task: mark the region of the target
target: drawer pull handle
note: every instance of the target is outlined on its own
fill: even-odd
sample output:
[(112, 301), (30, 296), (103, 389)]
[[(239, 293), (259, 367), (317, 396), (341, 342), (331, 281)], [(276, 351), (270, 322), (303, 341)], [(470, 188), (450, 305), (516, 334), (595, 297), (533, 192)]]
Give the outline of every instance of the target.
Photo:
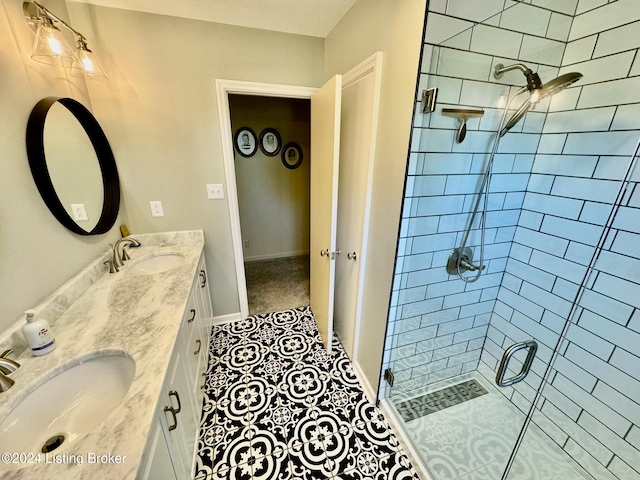
[(175, 397), (177, 401), (178, 405), (177, 409), (173, 409), (177, 415), (177, 413), (180, 413), (181, 409), (181, 403), (178, 392), (174, 390), (173, 390), (169, 392), (169, 396), (175, 396)]
[(200, 339), (197, 339), (196, 342), (197, 346), (197, 350), (195, 351), (194, 352), (194, 356), (196, 356), (200, 353), (201, 349), (202, 343)]
[(202, 280), (201, 284), (201, 288), (203, 288), (206, 286), (207, 280), (206, 273), (204, 269), (200, 270), (200, 274), (199, 274)]
[(172, 406), (164, 406), (164, 412), (171, 412), (173, 419), (173, 425), (169, 426), (168, 430), (171, 431), (176, 429), (178, 424), (177, 418), (177, 414), (181, 412), (181, 404), (178, 392), (173, 390), (169, 392), (168, 396), (175, 396), (177, 401), (178, 405), (177, 409)]
[(175, 410), (171, 407), (167, 406), (164, 407), (164, 412), (171, 412), (171, 413), (173, 417), (173, 425), (169, 425), (168, 430), (171, 431), (175, 430), (177, 427), (178, 422)]
[(196, 315), (196, 310), (194, 309), (190, 309), (192, 316), (191, 318), (187, 320), (188, 323), (192, 323), (195, 319)]

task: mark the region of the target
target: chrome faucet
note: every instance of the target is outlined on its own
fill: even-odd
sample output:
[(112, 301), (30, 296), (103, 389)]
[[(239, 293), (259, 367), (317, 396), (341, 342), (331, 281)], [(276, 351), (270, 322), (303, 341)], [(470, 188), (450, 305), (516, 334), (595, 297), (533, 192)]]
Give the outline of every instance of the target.
[(19, 363), (6, 357), (14, 351), (10, 349), (3, 352), (0, 356), (0, 392), (4, 392), (13, 386), (15, 382), (10, 378), (6, 376), (13, 372), (20, 367)]
[[(129, 255), (124, 248), (125, 246), (122, 247), (122, 250), (118, 250), (118, 249), (122, 243), (127, 242), (129, 243), (131, 247), (139, 247), (141, 243), (134, 238), (128, 237), (123, 237), (114, 244), (116, 245), (112, 245), (113, 251), (111, 258), (110, 268), (109, 273), (114, 273), (120, 271), (120, 268), (124, 266), (124, 262), (130, 258)], [(108, 261), (104, 263), (110, 263)]]

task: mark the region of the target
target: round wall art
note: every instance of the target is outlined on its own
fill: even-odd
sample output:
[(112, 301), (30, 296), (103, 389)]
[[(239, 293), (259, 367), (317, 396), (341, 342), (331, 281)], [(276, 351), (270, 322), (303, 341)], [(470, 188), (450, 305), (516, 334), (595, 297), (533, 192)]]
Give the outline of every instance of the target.
[(254, 155), (257, 149), (258, 144), (256, 136), (252, 129), (248, 127), (242, 127), (237, 130), (234, 136), (234, 144), (237, 151), (241, 156), (246, 157), (250, 157)]
[(302, 162), (303, 158), (303, 153), (300, 146), (296, 143), (290, 142), (283, 147), (281, 157), (282, 162), (286, 168), (291, 169), (295, 169), (299, 167)]
[(266, 128), (261, 132), (259, 140), (259, 146), (264, 155), (272, 157), (277, 155), (281, 148), (281, 138), (279, 134), (275, 129), (271, 128)]

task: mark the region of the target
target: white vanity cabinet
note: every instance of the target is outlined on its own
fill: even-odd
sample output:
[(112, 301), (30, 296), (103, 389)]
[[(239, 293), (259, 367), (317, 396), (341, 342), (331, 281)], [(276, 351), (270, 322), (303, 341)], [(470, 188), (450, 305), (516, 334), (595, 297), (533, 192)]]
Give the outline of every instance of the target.
[(204, 376), (208, 359), (209, 336), (211, 331), (212, 311), (204, 258), (201, 257), (198, 269), (185, 310), (155, 414), (156, 419), (147, 439), (143, 461), (138, 471), (137, 478), (147, 480), (181, 480), (193, 477), (198, 436), (198, 428), (202, 409)]

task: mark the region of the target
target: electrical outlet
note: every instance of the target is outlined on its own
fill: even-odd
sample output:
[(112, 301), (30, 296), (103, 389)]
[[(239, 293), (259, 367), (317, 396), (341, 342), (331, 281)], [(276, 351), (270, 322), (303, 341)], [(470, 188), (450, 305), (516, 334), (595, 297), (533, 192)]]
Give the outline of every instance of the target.
[(243, 247), (245, 248), (249, 248), (250, 246), (250, 242), (248, 239), (243, 241)]
[(207, 184), (206, 187), (207, 187), (207, 191), (208, 199), (224, 199), (224, 194), (223, 185), (221, 184)]
[(88, 217), (85, 206), (84, 204), (71, 204), (71, 207), (73, 215), (74, 220), (79, 221), (88, 221)]
[(151, 201), (150, 204), (151, 211), (152, 217), (163, 217), (164, 215), (163, 209), (161, 201)]

